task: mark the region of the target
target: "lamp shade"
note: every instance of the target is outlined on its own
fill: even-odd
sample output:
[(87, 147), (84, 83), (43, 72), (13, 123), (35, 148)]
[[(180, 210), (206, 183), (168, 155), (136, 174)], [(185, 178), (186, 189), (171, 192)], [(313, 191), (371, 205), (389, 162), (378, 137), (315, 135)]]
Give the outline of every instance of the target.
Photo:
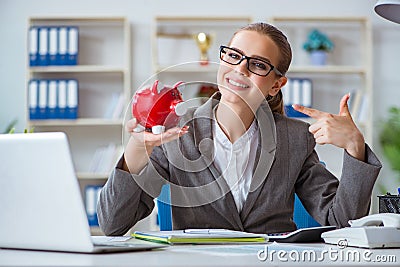
[(400, 23), (400, 0), (378, 0), (374, 8), (375, 12), (382, 17), (388, 20), (396, 23)]

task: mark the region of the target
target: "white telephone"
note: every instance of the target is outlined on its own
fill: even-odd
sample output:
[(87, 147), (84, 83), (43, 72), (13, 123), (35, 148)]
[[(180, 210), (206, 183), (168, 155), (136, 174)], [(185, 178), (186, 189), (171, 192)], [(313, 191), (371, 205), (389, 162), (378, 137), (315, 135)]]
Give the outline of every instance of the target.
[(322, 233), (321, 237), (324, 239), (325, 243), (340, 245), (346, 244), (346, 246), (350, 246), (368, 248), (398, 247), (400, 247), (400, 214), (388, 213), (380, 213), (366, 216), (356, 220), (350, 220), (349, 223), (352, 227), (347, 227)]

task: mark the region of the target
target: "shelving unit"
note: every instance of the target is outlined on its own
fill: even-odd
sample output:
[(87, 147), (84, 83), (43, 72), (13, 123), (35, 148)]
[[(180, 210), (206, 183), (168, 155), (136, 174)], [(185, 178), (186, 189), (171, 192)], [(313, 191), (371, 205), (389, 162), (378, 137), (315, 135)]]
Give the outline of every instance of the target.
[[(238, 29), (246, 25), (253, 20), (249, 17), (173, 17), (159, 16), (154, 18), (154, 23), (152, 41), (152, 62), (154, 79), (158, 79), (165, 84), (174, 84), (178, 81), (184, 81), (192, 84), (186, 87), (182, 93), (184, 99), (190, 99), (196, 96), (202, 83), (207, 83), (216, 84), (216, 74), (218, 69), (219, 55), (219, 46), (228, 43), (233, 33)], [(200, 50), (196, 43), (195, 36), (202, 32), (211, 36), (211, 44), (208, 51), (209, 64), (205, 65), (200, 64)]]
[[(284, 32), (292, 46), (293, 56), (292, 64), (288, 72), (288, 77), (299, 78), (310, 78), (313, 82), (313, 108), (336, 114), (338, 113), (340, 100), (343, 95), (350, 92), (353, 98), (362, 96), (368, 105), (361, 121), (357, 114), (352, 114), (357, 125), (364, 134), (367, 143), (373, 147), (373, 140), (372, 133), (373, 129), (372, 80), (372, 31), (369, 19), (362, 17), (271, 17), (270, 22)], [(328, 56), (327, 66), (313, 66), (309, 64), (308, 54), (303, 48), (303, 44), (306, 40), (308, 33), (313, 29), (317, 29), (326, 34), (333, 42), (335, 46), (333, 51)], [(321, 158), (333, 173), (340, 177), (343, 154), (342, 150), (329, 145), (321, 146), (317, 145), (317, 150)], [(352, 109), (355, 111), (360, 109)]]
[[(32, 79), (75, 79), (79, 82), (78, 97), (79, 101), (78, 108), (78, 118), (70, 120), (64, 119), (54, 119), (30, 120), (28, 111), (27, 118), (27, 125), (34, 128), (35, 132), (61, 131), (67, 134), (70, 144), (74, 165), (81, 185), (83, 197), (85, 186), (91, 184), (104, 184), (110, 172), (94, 172), (89, 169), (96, 151), (100, 147), (104, 147), (111, 143), (122, 145), (124, 120), (122, 115), (116, 118), (106, 118), (105, 113), (110, 104), (113, 94), (121, 94), (124, 98), (124, 110), (127, 106), (131, 97), (131, 38), (130, 23), (126, 17), (108, 17), (64, 16), (62, 17), (29, 17), (28, 22), (28, 29), (32, 26), (77, 26), (79, 30), (79, 42), (78, 65), (60, 66), (38, 66), (30, 67), (28, 62), (27, 71), (27, 84)], [(29, 100), (27, 95), (27, 107), (29, 107)]]

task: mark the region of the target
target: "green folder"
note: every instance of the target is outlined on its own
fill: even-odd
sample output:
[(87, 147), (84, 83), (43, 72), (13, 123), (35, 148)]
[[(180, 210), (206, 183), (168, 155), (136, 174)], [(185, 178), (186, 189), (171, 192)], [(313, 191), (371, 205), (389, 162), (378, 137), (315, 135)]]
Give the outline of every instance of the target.
[(215, 244), (238, 243), (266, 243), (268, 239), (267, 235), (263, 234), (258, 234), (222, 229), (188, 229), (184, 230), (164, 231), (135, 231), (132, 235), (133, 237), (144, 240), (161, 243), (174, 244)]

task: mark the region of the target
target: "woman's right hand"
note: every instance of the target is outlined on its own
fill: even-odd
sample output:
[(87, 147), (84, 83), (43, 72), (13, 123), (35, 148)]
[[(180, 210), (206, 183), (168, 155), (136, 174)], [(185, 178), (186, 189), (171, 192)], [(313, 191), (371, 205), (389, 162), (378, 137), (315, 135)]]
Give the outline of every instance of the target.
[(133, 118), (127, 122), (126, 126), (126, 130), (130, 133), (130, 137), (127, 145), (125, 149), (124, 158), (125, 158), (124, 165), (124, 170), (128, 171), (131, 173), (138, 174), (144, 167), (147, 163), (150, 155), (155, 147), (169, 142), (177, 139), (187, 133), (189, 126), (185, 126), (181, 128), (177, 127), (171, 128), (160, 134), (155, 134), (146, 131), (136, 132), (134, 130), (138, 125), (137, 119)]

